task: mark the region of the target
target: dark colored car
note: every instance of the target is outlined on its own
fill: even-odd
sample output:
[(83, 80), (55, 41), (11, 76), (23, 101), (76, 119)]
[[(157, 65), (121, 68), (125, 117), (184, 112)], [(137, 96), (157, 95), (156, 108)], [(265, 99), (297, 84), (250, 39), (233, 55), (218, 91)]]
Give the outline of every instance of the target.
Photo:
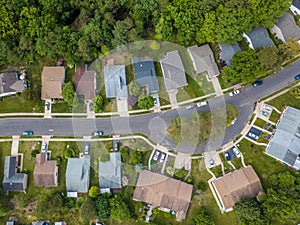
[(33, 131), (25, 131), (21, 134), (24, 136), (32, 136), (33, 135)]
[(263, 83), (263, 81), (261, 80), (257, 80), (259, 81), (256, 81), (252, 83), (252, 87), (256, 87), (262, 85)]
[(300, 75), (299, 73), (296, 77), (295, 75), (295, 80), (299, 80), (300, 79)]
[(225, 152), (224, 155), (226, 160), (229, 161), (230, 161), (231, 157), (230, 159), (230, 156), (228, 152)]

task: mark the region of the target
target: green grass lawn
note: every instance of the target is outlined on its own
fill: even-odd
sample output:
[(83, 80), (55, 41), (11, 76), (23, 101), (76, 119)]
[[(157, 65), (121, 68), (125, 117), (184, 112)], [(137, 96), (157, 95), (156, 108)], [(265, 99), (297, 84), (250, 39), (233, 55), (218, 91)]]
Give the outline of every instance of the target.
[(260, 118), (257, 118), (254, 124), (255, 125), (259, 127), (263, 128), (266, 123), (267, 122)]
[(279, 119), (281, 115), (281, 114), (278, 113), (274, 110), (273, 110), (269, 118), (269, 120), (275, 123), (277, 123), (277, 122)]
[(55, 102), (55, 103), (51, 105), (51, 112), (54, 113), (70, 113), (70, 108), (66, 102)]
[(300, 103), (299, 99), (296, 99), (292, 93), (288, 92), (268, 102), (269, 105), (276, 107), (278, 110), (283, 111), (286, 106), (289, 106), (294, 107), (300, 109)]
[(259, 177), (264, 188), (266, 189), (268, 186), (267, 182), (267, 178), (271, 175), (275, 173), (279, 173), (288, 170), (288, 167), (277, 161), (264, 153), (265, 147), (256, 145), (245, 139), (243, 139), (238, 146), (244, 157), (246, 165), (251, 164)]
[(32, 101), (25, 101), (22, 96), (8, 96), (10, 97), (5, 97), (1, 102), (1, 97), (0, 100), (0, 113), (4, 113), (23, 112), (34, 112), (43, 113), (44, 111), (44, 101), (36, 101), (38, 102)]

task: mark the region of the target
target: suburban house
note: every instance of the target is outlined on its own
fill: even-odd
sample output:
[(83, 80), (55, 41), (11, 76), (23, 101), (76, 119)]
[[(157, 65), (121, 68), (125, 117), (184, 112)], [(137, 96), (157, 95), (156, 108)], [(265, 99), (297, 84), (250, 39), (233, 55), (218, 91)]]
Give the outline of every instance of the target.
[(259, 194), (264, 193), (264, 191), (260, 182), (259, 178), (252, 167), (253, 166), (247, 166), (227, 174), (212, 181), (212, 191), (217, 195), (214, 195), (223, 212), (227, 212), (232, 211), (236, 203), (240, 202), (241, 199), (257, 197)]
[(96, 72), (94, 71), (87, 71), (87, 67), (86, 65), (81, 67), (76, 67), (75, 71), (74, 84), (77, 95), (81, 95), (85, 97), (85, 101), (91, 101), (96, 95), (97, 87), (96, 76)]
[(289, 13), (287, 11), (283, 16), (279, 18), (277, 23), (275, 23), (273, 29), (272, 27), (271, 32), (275, 33), (276, 37), (283, 41), (285, 44), (288, 39), (292, 38), (300, 39), (300, 28), (296, 25), (294, 17)]
[(58, 166), (56, 166), (56, 160), (48, 160), (47, 158), (47, 154), (43, 153), (41, 154), (37, 154), (36, 157), (36, 161), (34, 171), (34, 182), (35, 186), (39, 186), (50, 187), (57, 186), (58, 180)]
[(300, 114), (300, 110), (292, 107), (288, 107), (284, 111), (279, 121), (276, 126), (276, 131), (266, 148), (266, 154), (270, 155), (270, 156), (295, 169), (298, 170), (300, 169)]
[(163, 211), (174, 213), (176, 213), (176, 217), (177, 221), (182, 221), (186, 216), (191, 200), (193, 189), (193, 185), (159, 174), (151, 172), (146, 170), (142, 170), (139, 175), (135, 190), (134, 189), (133, 199), (136, 201), (141, 201), (150, 204), (155, 207)]
[(141, 87), (145, 87), (150, 94), (155, 93), (159, 91), (159, 87), (158, 82), (156, 75), (153, 59), (134, 58), (132, 61), (133, 64), (136, 81)]
[(262, 48), (270, 46), (274, 46), (274, 44), (272, 40), (269, 36), (268, 30), (265, 28), (261, 26), (257, 26), (259, 27), (255, 27), (247, 34), (243, 33), (243, 37), (247, 40), (248, 43), (250, 48), (253, 49)]
[(242, 51), (241, 50), (238, 44), (235, 44), (229, 45), (223, 42), (223, 43), (220, 44), (220, 60), (222, 63), (223, 61), (225, 65), (230, 66), (232, 61), (233, 55), (234, 57), (235, 53)]
[(42, 100), (53, 99), (62, 99), (61, 93), (64, 82), (65, 76), (65, 68), (62, 66), (59, 66), (55, 67), (45, 67), (43, 68), (42, 77), (42, 87), (41, 98)]
[(0, 97), (8, 96), (11, 95), (22, 92), (25, 89), (24, 84), (25, 80), (20, 78), (23, 78), (16, 73), (3, 73), (1, 74), (0, 75)]
[(162, 71), (167, 92), (173, 91), (176, 90), (181, 87), (189, 85), (188, 84), (186, 78), (184, 67), (179, 53), (177, 50), (171, 52), (167, 52), (165, 57), (164, 58), (160, 60), (160, 63)]
[(69, 158), (68, 160), (66, 174), (66, 186), (67, 196), (70, 197), (78, 197), (78, 193), (87, 193), (89, 189), (90, 171), (90, 157), (88, 156), (82, 156), (84, 157), (76, 158)]
[(19, 173), (17, 172), (18, 166), (18, 161), (17, 163), (18, 157), (19, 156), (6, 156), (5, 159), (4, 170), (3, 189), (5, 191), (25, 191), (27, 187), (27, 185), (28, 175), (24, 173)]
[(198, 47), (197, 45), (193, 46), (187, 48), (187, 50), (193, 63), (194, 68), (197, 74), (198, 73), (208, 72), (208, 77), (211, 78), (218, 76), (220, 73), (217, 65), (215, 61), (213, 52), (208, 44), (201, 46)]
[(293, 0), (291, 6), (290, 5), (290, 10), (296, 15), (300, 15), (300, 0)]
[(111, 152), (110, 155), (110, 160), (106, 162), (99, 162), (99, 175), (100, 193), (120, 192), (122, 189), (121, 165), (121, 157), (120, 153), (116, 152)]
[(106, 94), (106, 98), (127, 98), (128, 96), (128, 92), (126, 82), (125, 65), (114, 65), (112, 66), (105, 66), (104, 69), (104, 78)]

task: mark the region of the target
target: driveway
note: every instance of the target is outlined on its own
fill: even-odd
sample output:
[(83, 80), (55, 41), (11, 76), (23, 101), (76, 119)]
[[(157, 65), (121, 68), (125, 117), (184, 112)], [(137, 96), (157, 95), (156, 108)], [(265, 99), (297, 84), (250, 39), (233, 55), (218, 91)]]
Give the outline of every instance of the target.
[(168, 92), (170, 103), (172, 107), (172, 109), (178, 108), (178, 105), (176, 95), (178, 92), (178, 90), (173, 90), (175, 91), (170, 91)]
[[(216, 151), (208, 151), (210, 152), (205, 152), (204, 155), (204, 160), (206, 167), (207, 168), (211, 168), (216, 166), (221, 165), (222, 162), (220, 158), (219, 153)], [(212, 166), (210, 163), (211, 158), (214, 162), (214, 163)]]
[(127, 117), (129, 116), (128, 111), (128, 105), (127, 98), (117, 98), (117, 107), (118, 113), (120, 116), (121, 117)]

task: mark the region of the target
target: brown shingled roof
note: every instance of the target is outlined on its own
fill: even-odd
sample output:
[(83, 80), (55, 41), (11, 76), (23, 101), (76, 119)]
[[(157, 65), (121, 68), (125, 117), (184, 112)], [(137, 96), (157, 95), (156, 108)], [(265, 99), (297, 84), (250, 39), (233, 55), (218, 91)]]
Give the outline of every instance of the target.
[(34, 180), (35, 186), (43, 186), (47, 187), (56, 186), (56, 178), (55, 180), (56, 174), (56, 161), (54, 160), (46, 160), (47, 155), (42, 153), (43, 154), (37, 154), (36, 157), (36, 162), (34, 170)]
[(183, 218), (184, 218), (187, 212), (192, 196), (193, 186), (189, 184), (183, 182), (172, 178), (148, 171), (142, 170), (140, 173), (134, 193), (133, 198), (138, 201), (141, 201), (172, 210), (179, 212), (184, 215)]
[(231, 173), (226, 174), (223, 176), (217, 179), (212, 182), (216, 189), (218, 196), (220, 197), (224, 207), (227, 209), (231, 208), (242, 199), (247, 198), (253, 198), (257, 196), (259, 192), (263, 192), (263, 189), (259, 179), (251, 165), (246, 167), (238, 170)]
[(78, 95), (83, 95), (85, 96), (85, 100), (92, 100), (95, 96), (95, 92), (96, 72), (94, 71), (85, 71), (84, 73), (80, 74), (76, 74), (76, 82), (74, 82), (75, 86), (76, 92)]
[(65, 68), (61, 66), (57, 66), (59, 67), (45, 67), (43, 68), (42, 77), (42, 89), (41, 98), (44, 99), (49, 99), (53, 98), (60, 99), (62, 98), (61, 94), (62, 90), (62, 84), (65, 74)]

